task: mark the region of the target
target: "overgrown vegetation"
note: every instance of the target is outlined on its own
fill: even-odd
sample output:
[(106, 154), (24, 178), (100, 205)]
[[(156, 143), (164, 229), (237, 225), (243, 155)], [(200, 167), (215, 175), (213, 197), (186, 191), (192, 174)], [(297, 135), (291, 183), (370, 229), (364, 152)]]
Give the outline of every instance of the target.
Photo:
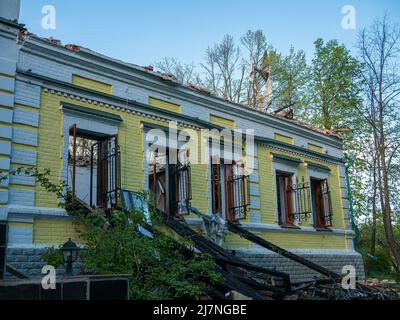
[(400, 125), (400, 27), (398, 23), (391, 22), (388, 15), (384, 15), (365, 28), (361, 28), (353, 52), (334, 39), (327, 41), (318, 38), (314, 43), (315, 51), (308, 64), (304, 51), (291, 48), (287, 55), (280, 53), (268, 42), (263, 30), (249, 31), (236, 44), (232, 36), (226, 35), (223, 39), (206, 50), (204, 60), (197, 64), (184, 65), (176, 59), (167, 58), (155, 64), (159, 70), (178, 74), (178, 80), (192, 82), (223, 98), (269, 113), (278, 111), (280, 115), (306, 121), (330, 133), (341, 134), (344, 140), (344, 152), (355, 160), (351, 170), (351, 186), (354, 203), (354, 215), (361, 228), (361, 249), (366, 253), (379, 258), (379, 263), (367, 263), (369, 272), (392, 272), (393, 267), (400, 274), (400, 237), (398, 232), (400, 221)]
[[(386, 278), (393, 278), (400, 282), (400, 275), (396, 271), (396, 263), (393, 257), (387, 247), (384, 228), (382, 221), (378, 221), (376, 228), (376, 243), (373, 256), (364, 256), (364, 264), (367, 277)], [(362, 223), (360, 226), (360, 234), (359, 245), (362, 250), (369, 253), (371, 249), (371, 240), (373, 233), (372, 228), (374, 227), (369, 223)], [(396, 224), (394, 230), (395, 236), (400, 239), (400, 226)]]
[[(108, 219), (102, 214), (95, 211), (86, 214), (77, 207), (69, 206), (70, 191), (65, 183), (55, 184), (49, 180), (50, 170), (46, 169), (42, 172), (36, 169), (19, 168), (9, 173), (9, 175), (24, 174), (32, 176), (49, 192), (56, 194), (62, 201), (60, 205), (69, 207), (69, 211), (76, 219), (76, 223), (80, 236), (79, 240), (85, 244), (84, 249), (79, 252), (85, 268), (91, 273), (102, 274), (124, 274), (130, 277), (130, 299), (197, 299), (207, 295), (209, 287), (221, 279), (214, 269), (214, 263), (211, 257), (205, 254), (195, 254), (191, 257), (187, 257), (177, 248), (173, 239), (169, 236), (158, 233), (154, 239), (148, 238), (137, 231), (137, 225), (143, 223), (144, 214), (142, 210), (136, 210), (130, 213), (120, 212), (114, 212), (112, 218)], [(43, 259), (56, 267), (63, 266), (63, 258), (60, 248), (55, 247), (46, 249), (43, 255)], [(155, 222), (160, 219), (149, 206)], [(184, 240), (183, 243), (190, 248), (190, 241)], [(7, 177), (1, 176), (0, 180)]]
[[(114, 214), (112, 220), (108, 221), (104, 216), (94, 211), (80, 220), (83, 225), (81, 236), (86, 245), (82, 257), (86, 267), (94, 272), (104, 274), (128, 274), (130, 278), (130, 293), (132, 299), (177, 299), (184, 298), (197, 299), (206, 294), (209, 285), (219, 280), (219, 276), (214, 271), (214, 263), (210, 256), (201, 254), (197, 255), (190, 259), (184, 256), (174, 245), (174, 240), (165, 235), (160, 235), (152, 239), (146, 237), (136, 231), (135, 223), (126, 224), (126, 214), (121, 212)], [(130, 216), (131, 222), (138, 219), (134, 211)]]

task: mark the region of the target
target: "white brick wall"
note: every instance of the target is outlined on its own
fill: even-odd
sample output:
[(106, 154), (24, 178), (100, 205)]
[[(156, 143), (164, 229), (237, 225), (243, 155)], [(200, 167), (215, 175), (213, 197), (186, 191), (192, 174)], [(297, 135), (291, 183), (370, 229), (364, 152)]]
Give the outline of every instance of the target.
[(0, 155), (10, 155), (11, 151), (11, 141), (4, 140), (0, 140)]
[(38, 136), (37, 131), (33, 130), (19, 128), (17, 127), (13, 127), (13, 142), (29, 145), (33, 146), (37, 146), (37, 142)]
[[(7, 187), (9, 182), (8, 172), (0, 172), (0, 187)], [(3, 178), (5, 179), (2, 179)]]
[(0, 105), (6, 106), (9, 107), (13, 107), (14, 101), (14, 95), (13, 95), (9, 93), (1, 92), (0, 90)]
[(12, 92), (14, 91), (15, 81), (15, 79), (13, 78), (2, 76), (0, 74), (0, 88), (4, 90), (6, 90)]
[(8, 199), (8, 190), (2, 190), (4, 189), (0, 190), (0, 203), (7, 203)]
[(11, 175), (9, 179), (11, 184), (18, 185), (35, 185), (35, 178), (26, 174), (22, 172), (19, 174)]
[(33, 235), (33, 228), (31, 227), (19, 227), (9, 226), (8, 237), (8, 245), (11, 246), (20, 245), (24, 245), (32, 243)]
[(16, 107), (15, 109), (14, 107), (13, 122), (16, 123), (28, 125), (35, 127), (38, 127), (39, 123), (39, 113), (34, 111), (24, 109)]
[(0, 125), (0, 138), (2, 138), (11, 139), (12, 135), (12, 127), (7, 125)]
[(0, 158), (0, 169), (5, 170), (9, 170), (10, 166), (10, 158)]
[(8, 109), (0, 108), (0, 121), (10, 123), (12, 122), (13, 112), (12, 110)]
[(20, 148), (12, 147), (11, 158), (13, 163), (23, 164), (28, 165), (36, 165), (37, 153), (36, 151), (32, 150), (24, 149)]
[(34, 206), (34, 194), (35, 194), (33, 190), (12, 188), (13, 187), (10, 187), (8, 193), (9, 191), (9, 204), (23, 205), (30, 206)]
[(17, 80), (15, 84), (15, 103), (34, 107), (39, 108), (40, 106), (40, 87), (34, 84), (29, 83)]

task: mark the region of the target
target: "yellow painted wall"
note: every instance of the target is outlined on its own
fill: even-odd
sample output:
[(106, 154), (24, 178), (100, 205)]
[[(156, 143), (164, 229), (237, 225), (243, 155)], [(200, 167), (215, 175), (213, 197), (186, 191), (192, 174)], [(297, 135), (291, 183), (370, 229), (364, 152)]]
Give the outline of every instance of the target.
[(246, 248), (250, 247), (251, 243), (246, 239), (243, 238), (238, 235), (232, 233), (228, 233), (225, 238), (224, 247), (231, 249), (238, 248)]
[[(328, 182), (330, 187), (331, 193), (333, 216), (333, 228), (338, 229), (344, 229), (344, 215), (341, 202), (341, 193), (339, 181), (339, 170), (338, 165), (325, 162), (312, 158), (275, 149), (268, 148), (258, 144), (259, 176), (261, 222), (269, 224), (277, 224), (276, 209), (275, 180), (273, 174), (273, 163), (271, 157), (271, 153), (277, 153), (291, 156), (299, 158), (304, 161), (308, 160), (329, 167), (331, 171), (328, 177)], [(289, 234), (290, 233), (276, 232), (263, 232), (263, 236), (271, 237), (272, 242), (285, 247), (296, 247), (290, 237), (294, 239), (298, 239), (299, 244), (304, 243), (305, 248), (323, 248), (326, 246), (334, 246), (331, 248), (346, 249), (345, 236), (341, 236), (325, 234), (321, 239), (322, 235), (316, 232), (316, 235), (308, 233), (301, 234), (297, 233)], [(299, 165), (297, 173), (300, 180), (303, 175), (308, 180), (307, 167), (303, 163)], [(309, 217), (308, 221), (302, 220), (302, 226), (311, 226), (311, 220)], [(326, 242), (337, 241), (327, 245)]]
[(149, 97), (149, 104), (153, 106), (161, 108), (178, 113), (181, 113), (181, 105), (164, 100), (152, 97)]
[[(121, 165), (122, 187), (135, 191), (143, 191), (144, 171), (143, 164), (144, 154), (142, 121), (151, 122), (165, 126), (165, 122), (158, 120), (154, 120), (123, 111), (79, 101), (52, 93), (42, 92), (41, 99), (38, 157), (38, 165), (39, 169), (50, 168), (52, 173), (51, 180), (59, 183), (62, 162), (61, 153), (64, 138), (61, 131), (62, 123), (62, 112), (59, 108), (61, 101), (99, 110), (118, 114), (123, 120), (119, 128), (119, 142), (121, 149)], [(276, 223), (274, 184), (272, 172), (272, 165), (271, 152), (285, 154), (324, 165), (330, 167), (331, 171), (329, 178), (329, 182), (332, 194), (332, 203), (334, 215), (333, 220), (333, 228), (344, 228), (344, 223), (340, 200), (340, 188), (338, 172), (338, 166), (311, 158), (258, 145), (258, 167), (261, 210), (252, 210), (261, 213), (261, 222), (270, 224)], [(315, 233), (301, 233), (261, 232), (261, 236), (279, 245), (290, 248), (345, 248), (345, 240), (344, 236)], [(62, 243), (70, 234), (73, 239), (77, 236), (73, 222), (63, 219), (36, 219), (34, 227), (34, 243)], [(192, 205), (205, 213), (208, 213), (209, 203), (208, 178), (208, 165), (202, 164), (192, 164)], [(55, 196), (36, 185), (35, 206), (40, 207), (57, 207), (58, 201)], [(231, 248), (248, 247), (250, 242), (235, 235), (228, 235), (226, 239), (226, 246)], [(307, 169), (302, 163), (299, 168), (299, 176), (307, 176)], [(199, 134), (199, 141), (203, 140)], [(302, 225), (308, 225), (305, 221)]]
[(78, 86), (79, 86), (93, 90), (108, 94), (112, 94), (112, 85), (95, 80), (84, 77), (77, 75), (72, 75), (72, 83)]
[(234, 120), (221, 117), (216, 115), (210, 114), (210, 122), (214, 124), (222, 126), (228, 128), (236, 128), (236, 123)]
[[(73, 104), (78, 104), (85, 107), (103, 111), (110, 112), (120, 115), (123, 120), (119, 128), (119, 142), (121, 150), (121, 168), (122, 186), (130, 190), (137, 191), (142, 191), (144, 178), (143, 159), (144, 155), (143, 146), (143, 131), (140, 127), (140, 119), (137, 115), (127, 113), (119, 110), (111, 110), (99, 105), (95, 105), (65, 97), (61, 97), (56, 94), (42, 92), (41, 97), (41, 105), (38, 144), (38, 150), (37, 165), (40, 171), (47, 167), (51, 170), (51, 174), (50, 178), (53, 183), (59, 183), (62, 166), (61, 152), (64, 141), (62, 134), (62, 112), (59, 108), (61, 101)], [(49, 193), (38, 184), (36, 186), (35, 205), (39, 207), (57, 207), (58, 201), (54, 194)]]
[(70, 237), (72, 241), (78, 243), (82, 243), (79, 232), (78, 233), (79, 227), (73, 220), (69, 219), (46, 218), (47, 219), (38, 218), (34, 220), (33, 233), (33, 244), (62, 244), (66, 242)]
[(9, 222), (8, 225), (10, 228), (12, 227), (16, 228), (21, 227), (33, 227), (33, 223), (27, 222)]
[(346, 249), (346, 241), (344, 235), (334, 235), (326, 233), (322, 234), (317, 232), (313, 233), (304, 233), (286, 232), (286, 233), (271, 231), (266, 231), (261, 233), (261, 237), (268, 241), (269, 241), (282, 247), (292, 249), (296, 248), (303, 249)]
[[(119, 143), (121, 150), (121, 181), (122, 187), (134, 191), (141, 191), (145, 188), (143, 184), (144, 178), (144, 169), (143, 165), (144, 161), (143, 129), (141, 127), (141, 121), (151, 122), (166, 126), (165, 122), (155, 120), (118, 110), (111, 110), (101, 106), (74, 100), (70, 98), (62, 97), (52, 93), (42, 92), (39, 130), (38, 165), (39, 169), (49, 168), (51, 171), (51, 181), (55, 183), (59, 183), (62, 164), (61, 153), (64, 142), (62, 135), (62, 112), (59, 108), (61, 101), (73, 104), (78, 104), (85, 107), (113, 113), (120, 115), (123, 120), (119, 128)], [(208, 176), (207, 165), (203, 164), (192, 164), (192, 175), (193, 205), (204, 212), (208, 212)], [(35, 190), (35, 205), (39, 207), (57, 207), (58, 201), (54, 194), (49, 193), (37, 184)], [(196, 192), (196, 190), (204, 190), (204, 194)], [(201, 137), (199, 133), (199, 141), (201, 141)]]
[(309, 142), (308, 146), (308, 149), (316, 152), (323, 153), (324, 153), (325, 149), (321, 146), (315, 145), (316, 144), (311, 144)]
[(294, 139), (291, 137), (287, 136), (277, 133), (275, 133), (274, 136), (275, 140), (276, 140), (286, 143), (290, 144), (294, 144)]

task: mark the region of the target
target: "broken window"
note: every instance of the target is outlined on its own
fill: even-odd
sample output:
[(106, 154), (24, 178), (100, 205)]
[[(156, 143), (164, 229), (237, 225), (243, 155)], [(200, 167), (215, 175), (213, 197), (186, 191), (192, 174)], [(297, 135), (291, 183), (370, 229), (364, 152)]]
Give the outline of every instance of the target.
[(245, 219), (250, 207), (249, 186), (249, 176), (244, 174), (244, 165), (242, 164), (235, 163), (230, 165), (226, 165), (226, 180), (227, 190), (226, 194), (227, 198), (227, 219), (232, 221)]
[(277, 171), (276, 174), (276, 183), (277, 201), (278, 219), (280, 225), (294, 225), (293, 206), (293, 201), (292, 192), (289, 190), (292, 184), (292, 180), (293, 174), (290, 173)]
[(215, 158), (212, 158), (211, 167), (212, 200), (212, 212), (215, 214), (221, 214), (225, 213), (225, 218), (232, 221), (245, 219), (248, 212), (250, 204), (248, 176), (244, 174), (244, 166), (236, 163), (231, 164)]
[(192, 199), (191, 188), (191, 169), (190, 164), (188, 160), (188, 150), (181, 150), (178, 154), (178, 162), (175, 168), (177, 174), (176, 179), (177, 181), (175, 190), (176, 190), (177, 197), (175, 205), (176, 208), (175, 211), (177, 215), (184, 215), (189, 214), (190, 199)]
[(86, 130), (80, 130), (74, 123), (70, 128), (68, 166), (68, 182), (72, 190), (73, 202), (76, 197), (81, 201), (93, 207), (100, 207), (106, 209), (116, 208), (118, 202), (120, 186), (120, 151), (119, 149), (117, 135), (108, 135), (90, 132)]
[[(152, 191), (157, 208), (161, 211), (173, 215), (184, 215), (189, 214), (190, 202), (192, 198), (191, 187), (191, 168), (188, 159), (188, 150), (178, 152), (176, 149), (169, 148), (163, 153), (158, 150), (150, 154), (149, 165), (149, 190)], [(178, 159), (177, 163), (169, 163), (171, 159)]]
[[(97, 153), (97, 171), (96, 175), (97, 185), (97, 190), (96, 194), (97, 200), (97, 206), (107, 209), (118, 207), (118, 201), (121, 184), (120, 177), (120, 149), (118, 143), (118, 136), (116, 135), (105, 137), (105, 138), (92, 146), (92, 152), (93, 158), (91, 162), (93, 165), (95, 161), (94, 157)], [(94, 182), (94, 167), (92, 166), (91, 171), (92, 173), (91, 186)], [(91, 198), (93, 201), (93, 196), (91, 193)]]
[(310, 204), (310, 194), (308, 182), (304, 180), (303, 176), (300, 182), (297, 176), (295, 179), (295, 183), (293, 183), (294, 175), (291, 173), (277, 171), (276, 176), (277, 206), (278, 212), (279, 224), (284, 225), (292, 226), (299, 222), (303, 219), (307, 219), (311, 213)]
[(314, 225), (318, 228), (326, 228), (332, 226), (332, 210), (331, 197), (328, 183), (328, 179), (321, 179), (311, 178), (312, 202), (315, 221)]
[(213, 161), (211, 161), (211, 178), (212, 200), (212, 213), (215, 214), (222, 214), (222, 210), (221, 185), (222, 181), (221, 180), (221, 167), (219, 161), (217, 162), (219, 163), (213, 163)]

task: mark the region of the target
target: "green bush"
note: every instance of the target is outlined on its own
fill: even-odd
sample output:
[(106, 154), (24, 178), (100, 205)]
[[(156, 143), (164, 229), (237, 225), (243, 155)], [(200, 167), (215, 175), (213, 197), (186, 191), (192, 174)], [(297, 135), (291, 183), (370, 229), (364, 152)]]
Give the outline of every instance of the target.
[[(81, 254), (85, 267), (97, 273), (104, 274), (127, 274), (130, 278), (130, 299), (197, 299), (206, 294), (210, 284), (219, 281), (219, 277), (214, 270), (214, 264), (211, 256), (199, 254), (190, 259), (183, 256), (174, 246), (173, 240), (169, 237), (164, 235), (158, 236), (154, 239), (147, 238), (136, 231), (134, 223), (126, 224), (125, 213), (116, 213), (111, 221), (107, 221), (101, 214), (94, 212), (81, 219), (84, 226), (81, 235), (86, 244), (86, 249)], [(131, 214), (131, 221), (136, 219)]]
[(50, 264), (56, 268), (57, 268), (63, 265), (64, 263), (64, 258), (61, 250), (59, 249), (61, 248), (49, 247), (51, 248), (47, 248), (42, 255), (43, 260), (45, 260), (49, 266)]
[[(182, 298), (197, 299), (206, 294), (211, 284), (221, 281), (220, 277), (215, 271), (215, 266), (211, 256), (203, 254), (196, 254), (192, 257), (188, 258), (175, 248), (173, 239), (165, 235), (160, 235), (151, 240), (136, 231), (135, 225), (144, 221), (144, 210), (138, 210), (128, 215), (122, 212), (113, 213), (113, 217), (108, 221), (104, 215), (94, 211), (87, 215), (79, 206), (70, 204), (71, 191), (65, 182), (55, 184), (49, 180), (50, 170), (46, 169), (40, 171), (36, 168), (20, 168), (9, 172), (6, 176), (0, 175), (0, 181), (8, 176), (23, 173), (32, 176), (46, 191), (56, 194), (60, 200), (60, 205), (65, 207), (70, 215), (77, 219), (78, 230), (81, 234), (81, 239), (85, 244), (85, 249), (79, 253), (85, 267), (93, 272), (101, 274), (127, 274), (130, 278), (130, 298), (135, 299), (178, 299)], [(56, 267), (63, 265), (63, 256), (60, 248), (49, 248), (43, 253), (42, 257), (47, 263)], [(155, 214), (154, 205), (149, 203), (153, 223), (161, 219)], [(190, 245), (190, 241), (184, 240), (183, 245)], [(147, 204), (148, 195), (142, 194)]]

